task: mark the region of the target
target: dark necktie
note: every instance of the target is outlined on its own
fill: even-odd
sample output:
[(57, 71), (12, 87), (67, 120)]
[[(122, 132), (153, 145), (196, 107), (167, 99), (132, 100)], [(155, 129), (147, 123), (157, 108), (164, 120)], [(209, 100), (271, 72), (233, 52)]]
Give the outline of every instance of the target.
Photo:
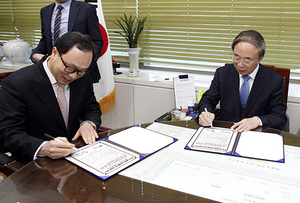
[(63, 6), (59, 5), (58, 4), (57, 10), (57, 14), (55, 19), (54, 28), (54, 45), (55, 43), (59, 38), (60, 34), (61, 15), (61, 11), (63, 8)]
[(63, 116), (66, 127), (68, 128), (68, 111), (69, 109), (64, 89), (65, 89), (65, 85), (61, 85), (57, 83), (59, 86), (57, 94), (57, 100)]
[(243, 85), (241, 86), (240, 93), (240, 102), (243, 108), (245, 108), (245, 104), (246, 105), (249, 94), (250, 88), (249, 89), (249, 84), (248, 80), (250, 79), (250, 76), (246, 75), (241, 76), (243, 77), (244, 81)]

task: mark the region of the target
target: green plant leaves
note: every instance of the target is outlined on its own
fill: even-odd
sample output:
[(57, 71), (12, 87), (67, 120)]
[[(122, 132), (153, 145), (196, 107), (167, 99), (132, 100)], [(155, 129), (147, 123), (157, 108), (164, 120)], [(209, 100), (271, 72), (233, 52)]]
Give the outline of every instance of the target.
[(121, 32), (117, 31), (114, 32), (117, 33), (124, 37), (126, 40), (129, 46), (129, 48), (137, 48), (138, 46), (139, 39), (144, 28), (144, 24), (148, 18), (146, 15), (143, 19), (138, 19), (135, 15), (134, 17), (131, 15), (127, 16), (125, 12), (124, 15), (124, 17), (120, 17), (116, 19), (118, 21), (116, 22), (111, 21), (118, 26), (122, 31)]

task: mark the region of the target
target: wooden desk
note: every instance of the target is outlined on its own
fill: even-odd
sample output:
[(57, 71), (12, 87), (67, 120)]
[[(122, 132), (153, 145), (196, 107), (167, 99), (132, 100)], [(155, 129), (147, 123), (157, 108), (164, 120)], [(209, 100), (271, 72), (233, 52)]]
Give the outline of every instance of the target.
[[(89, 202), (173, 202), (216, 202), (211, 200), (162, 187), (134, 179), (128, 178), (120, 175), (116, 175), (104, 182), (94, 176), (63, 159), (58, 160), (54, 160), (47, 158), (42, 158), (30, 163), (26, 166), (9, 177), (0, 184), (0, 202)], [(300, 146), (300, 137), (285, 132), (281, 132), (284, 136), (284, 140), (285, 144), (296, 146)], [(164, 122), (168, 124), (195, 129), (199, 127), (195, 121), (181, 121), (177, 122)], [(229, 127), (233, 124), (225, 122), (214, 122), (214, 126)], [(259, 128), (256, 130), (276, 133), (280, 133), (280, 131), (267, 128)], [(103, 137), (117, 132), (123, 129), (119, 129), (99, 134)], [(84, 144), (80, 141), (76, 143), (77, 148)], [(150, 124), (146, 124), (141, 127), (146, 127)]]

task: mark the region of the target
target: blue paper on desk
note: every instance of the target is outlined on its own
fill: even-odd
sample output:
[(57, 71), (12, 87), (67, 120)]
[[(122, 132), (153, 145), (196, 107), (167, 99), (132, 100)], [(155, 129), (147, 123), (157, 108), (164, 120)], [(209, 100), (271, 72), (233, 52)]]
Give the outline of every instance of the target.
[(271, 161), (279, 162), (283, 163), (285, 161), (284, 152), (284, 148), (283, 135), (279, 134), (262, 132), (252, 131), (245, 132), (239, 133), (233, 130), (225, 128), (220, 128), (216, 127), (212, 128), (200, 127), (193, 136), (184, 149), (223, 154), (241, 157)]
[(160, 133), (149, 130), (139, 127), (132, 127), (107, 137), (98, 141), (94, 144), (85, 146), (81, 148), (66, 158), (68, 160), (100, 178), (100, 179), (105, 180), (117, 173), (134, 164), (138, 162), (146, 157), (167, 146), (177, 141), (177, 139)]

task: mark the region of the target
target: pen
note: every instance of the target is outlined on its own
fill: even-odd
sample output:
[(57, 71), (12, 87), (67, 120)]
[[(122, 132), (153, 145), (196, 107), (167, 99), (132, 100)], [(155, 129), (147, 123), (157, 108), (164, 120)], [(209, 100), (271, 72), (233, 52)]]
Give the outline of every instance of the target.
[[(63, 141), (50, 135), (46, 133), (44, 135), (48, 138), (52, 140), (53, 140), (64, 143)], [(79, 150), (75, 147), (72, 148), (76, 151), (77, 151)]]
[[(207, 108), (204, 108), (208, 118), (210, 118), (209, 114), (207, 110)], [(213, 127), (212, 122), (210, 125), (212, 129)]]

